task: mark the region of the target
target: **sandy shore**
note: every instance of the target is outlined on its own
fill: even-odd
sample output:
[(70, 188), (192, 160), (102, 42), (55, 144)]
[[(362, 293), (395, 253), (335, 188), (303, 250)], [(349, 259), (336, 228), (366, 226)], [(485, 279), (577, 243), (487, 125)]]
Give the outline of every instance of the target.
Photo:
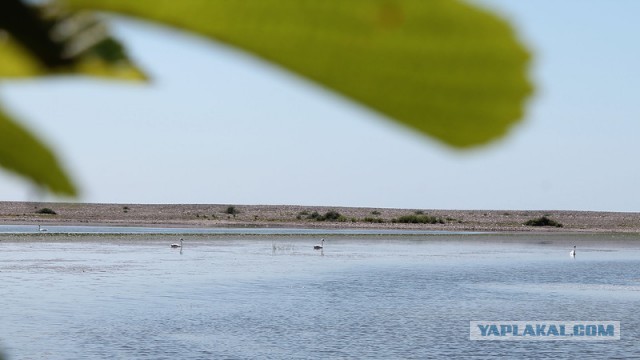
[[(221, 205), (189, 204), (173, 205), (108, 204), (50, 203), (21, 202), (0, 202), (0, 224), (45, 224), (141, 226), (182, 227), (275, 227), (304, 228), (409, 229), (459, 231), (539, 232), (587, 232), (640, 233), (640, 213), (565, 211), (511, 211), (400, 209), (305, 206)], [(411, 215), (428, 216), (438, 219), (437, 224), (411, 224), (398, 222), (402, 217)], [(558, 227), (525, 226), (526, 221), (545, 216), (563, 225)], [(339, 219), (319, 221), (314, 213), (321, 217), (331, 211), (339, 214)], [(55, 214), (39, 213), (44, 207), (53, 210)]]

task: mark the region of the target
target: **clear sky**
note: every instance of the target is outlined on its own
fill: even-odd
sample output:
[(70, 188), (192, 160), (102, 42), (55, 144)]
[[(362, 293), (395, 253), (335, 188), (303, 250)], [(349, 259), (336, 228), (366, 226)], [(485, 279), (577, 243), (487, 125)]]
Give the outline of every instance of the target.
[[(83, 193), (76, 201), (118, 203), (180, 203), (281, 204), (389, 207), (432, 209), (554, 209), (640, 211), (640, 168), (635, 161), (640, 151), (640, 48), (638, 44), (640, 0), (540, 0), (536, 1), (474, 0), (508, 18), (534, 56), (531, 73), (537, 91), (529, 103), (525, 119), (506, 138), (486, 147), (464, 152), (453, 150), (398, 126), (388, 120), (312, 84), (233, 49), (189, 35), (126, 20), (114, 21), (113, 29), (127, 44), (132, 55), (155, 79), (149, 85), (80, 78), (62, 78), (4, 84), (0, 89), (1, 102), (56, 150)], [(0, 200), (57, 200), (39, 195), (31, 185), (5, 172), (0, 172)]]

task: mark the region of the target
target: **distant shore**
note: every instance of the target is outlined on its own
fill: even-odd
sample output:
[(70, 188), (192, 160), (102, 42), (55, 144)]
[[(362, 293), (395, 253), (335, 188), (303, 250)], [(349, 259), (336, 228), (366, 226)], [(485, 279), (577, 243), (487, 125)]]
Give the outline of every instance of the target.
[[(268, 227), (342, 229), (405, 229), (447, 231), (535, 232), (592, 232), (615, 233), (640, 233), (640, 213), (596, 212), (578, 211), (448, 210), (371, 208), (279, 205), (183, 204), (105, 204), (26, 202), (0, 202), (0, 224), (82, 225), (218, 228), (223, 227)], [(525, 222), (545, 217), (556, 222), (562, 226), (527, 226)]]

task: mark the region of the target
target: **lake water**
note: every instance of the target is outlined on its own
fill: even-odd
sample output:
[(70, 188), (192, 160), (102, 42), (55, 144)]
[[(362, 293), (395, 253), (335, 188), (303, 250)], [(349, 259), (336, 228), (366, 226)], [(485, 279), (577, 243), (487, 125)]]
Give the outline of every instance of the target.
[[(0, 345), (9, 359), (393, 359), (522, 357), (531, 358), (640, 358), (640, 314), (640, 237), (631, 235), (335, 235), (325, 236), (325, 251), (313, 251), (318, 236), (290, 234), (253, 236), (186, 234), (183, 251), (167, 246), (178, 238), (174, 235), (53, 235), (4, 235), (0, 236), (0, 272), (1, 286)], [(621, 341), (470, 341), (468, 322), (472, 320), (615, 320), (621, 323)], [(579, 248), (576, 258), (569, 257), (569, 251), (575, 243)]]

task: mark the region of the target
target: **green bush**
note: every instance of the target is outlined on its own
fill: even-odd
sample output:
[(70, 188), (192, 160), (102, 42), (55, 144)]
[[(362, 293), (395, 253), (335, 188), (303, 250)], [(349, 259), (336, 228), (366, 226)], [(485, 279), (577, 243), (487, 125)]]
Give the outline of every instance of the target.
[(38, 210), (35, 212), (41, 214), (55, 215), (58, 214), (55, 211), (49, 208), (42, 208)]
[(365, 217), (363, 220), (364, 222), (377, 223), (384, 223), (384, 219), (380, 218), (369, 217)]
[(429, 224), (445, 224), (444, 220), (441, 218), (437, 218), (432, 216), (424, 215), (415, 214), (402, 216), (394, 220), (394, 222), (403, 223), (411, 223), (418, 224), (416, 223)]
[(233, 206), (228, 206), (225, 212), (226, 214), (235, 215), (239, 213), (237, 209)]
[(342, 216), (341, 214), (335, 211), (331, 210), (332, 211), (328, 211), (323, 217), (323, 220), (320, 221), (335, 221), (339, 220)]
[(531, 226), (539, 226), (558, 227), (563, 227), (563, 225), (551, 219), (546, 216), (542, 216), (542, 217), (530, 220), (524, 223), (524, 225)]
[(322, 215), (316, 211), (313, 212), (307, 216), (307, 220), (308, 219), (319, 221), (336, 221), (343, 222), (348, 220), (348, 219), (339, 213), (335, 211), (331, 210)]

